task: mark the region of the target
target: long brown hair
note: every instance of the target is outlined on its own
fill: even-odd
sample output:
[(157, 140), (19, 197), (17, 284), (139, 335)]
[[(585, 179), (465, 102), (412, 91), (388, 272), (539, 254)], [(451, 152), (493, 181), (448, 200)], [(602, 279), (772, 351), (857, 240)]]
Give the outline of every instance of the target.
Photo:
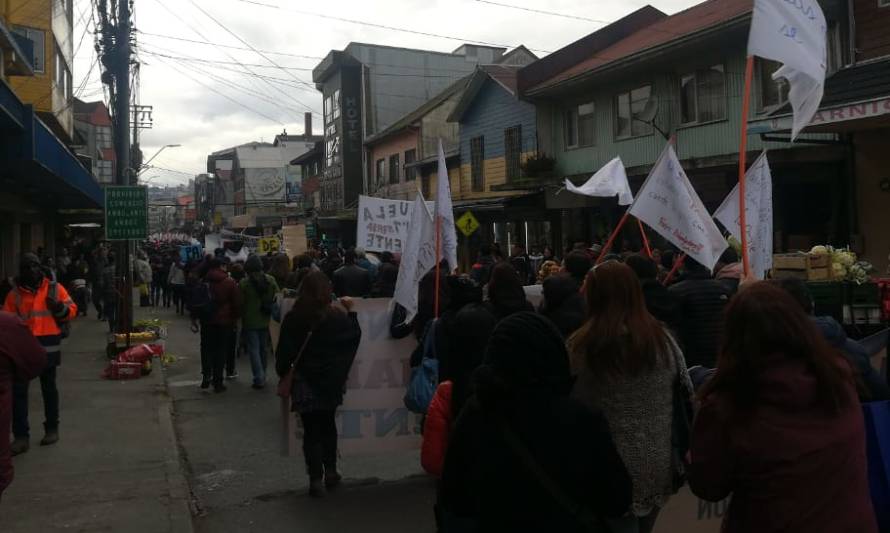
[(310, 329), (324, 318), (325, 314), (332, 309), (331, 302), (332, 291), (330, 282), (325, 274), (320, 271), (310, 271), (303, 279), (299, 287), (298, 294), (293, 307), (288, 316), (290, 322), (297, 324), (300, 329)]
[(637, 375), (643, 371), (654, 367), (659, 357), (667, 358), (669, 341), (662, 325), (648, 312), (639, 280), (629, 267), (619, 262), (607, 261), (588, 272), (582, 290), (585, 294), (588, 316), (584, 325), (569, 338), (568, 347), (576, 370), (583, 363), (596, 374), (614, 375), (621, 374)]
[(837, 411), (852, 400), (852, 377), (849, 367), (842, 364), (840, 357), (830, 346), (810, 319), (788, 293), (768, 282), (758, 282), (743, 288), (731, 301), (726, 311), (724, 338), (718, 361), (718, 368), (713, 378), (703, 386), (699, 394), (702, 399), (716, 392), (727, 399), (732, 410), (738, 413), (751, 412), (759, 396), (758, 379), (763, 372), (776, 364), (777, 358), (802, 360), (817, 381), (817, 401), (827, 411)]

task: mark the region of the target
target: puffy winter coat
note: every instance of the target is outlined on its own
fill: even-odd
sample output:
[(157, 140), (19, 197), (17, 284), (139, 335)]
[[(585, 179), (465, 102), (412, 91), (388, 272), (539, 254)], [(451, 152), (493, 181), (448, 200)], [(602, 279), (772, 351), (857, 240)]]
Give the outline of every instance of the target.
[(708, 278), (691, 278), (670, 287), (669, 291), (678, 297), (680, 306), (680, 319), (677, 333), (688, 366), (699, 365), (710, 367), (716, 366), (716, 361), (723, 324), (723, 311), (729, 300), (730, 292), (722, 282)]
[(437, 477), (441, 477), (444, 465), (453, 418), (453, 414), (451, 409), (453, 384), (450, 380), (439, 384), (429, 406), (423, 430), (423, 437), (421, 455), (421, 464), (426, 472)]

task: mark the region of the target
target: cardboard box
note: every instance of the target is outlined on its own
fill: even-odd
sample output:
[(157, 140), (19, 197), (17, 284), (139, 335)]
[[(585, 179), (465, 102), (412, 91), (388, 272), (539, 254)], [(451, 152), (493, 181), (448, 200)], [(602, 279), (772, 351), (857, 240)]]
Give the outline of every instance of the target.
[(807, 273), (807, 281), (828, 281), (832, 279), (832, 268), (811, 268), (806, 271)]

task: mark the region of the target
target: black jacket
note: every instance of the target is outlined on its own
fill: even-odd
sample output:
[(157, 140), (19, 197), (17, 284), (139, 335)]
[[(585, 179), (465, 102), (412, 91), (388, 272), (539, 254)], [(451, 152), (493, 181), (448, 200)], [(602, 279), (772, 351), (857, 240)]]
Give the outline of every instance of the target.
[[(332, 409), (342, 404), (346, 382), (360, 343), (362, 332), (355, 313), (332, 308), (315, 328), (311, 337), (296, 367), (297, 375), (308, 383), (314, 397), (313, 403), (321, 409)], [(287, 373), (292, 362), (297, 356), (308, 332), (307, 324), (301, 323), (292, 311), (286, 315), (281, 327), (281, 332), (276, 354), (276, 371), (280, 377)]]
[(340, 297), (346, 296), (353, 297), (364, 297), (369, 295), (371, 291), (372, 279), (369, 271), (354, 264), (350, 265), (346, 265), (336, 270), (333, 275), (333, 288), (336, 295)]
[(861, 402), (890, 400), (890, 389), (886, 380), (875, 370), (870, 361), (870, 355), (860, 343), (848, 338), (843, 328), (833, 317), (813, 317), (814, 322), (826, 340), (835, 348), (843, 354), (850, 364), (857, 378)]
[(710, 367), (715, 367), (722, 330), (724, 309), (729, 300), (730, 294), (726, 286), (717, 280), (692, 275), (686, 280), (669, 287), (669, 292), (677, 296), (679, 302), (680, 316), (678, 332), (687, 366), (700, 365)]
[(481, 532), (505, 531), (516, 532), (588, 532), (554, 498), (507, 443), (500, 422), (505, 420), (538, 464), (576, 503), (601, 516), (616, 517), (624, 513), (631, 501), (631, 481), (612, 441), (607, 423), (601, 414), (593, 414), (575, 400), (567, 396), (528, 401), (511, 409), (512, 413), (491, 415), (484, 411), (477, 397), (472, 396), (462, 410), (452, 434), (444, 466), (439, 503), (449, 514), (476, 519)]
[(372, 290), (373, 297), (393, 297), (399, 269), (396, 265), (386, 262), (378, 266), (377, 277)]
[(574, 332), (581, 327), (586, 319), (586, 307), (583, 296), (580, 292), (580, 282), (566, 273), (561, 273), (550, 276), (543, 281), (542, 292), (543, 297), (539, 309), (540, 313), (550, 319), (557, 327), (564, 337), (568, 338)]
[(650, 314), (668, 326), (672, 332), (676, 334), (679, 328), (681, 320), (680, 307), (681, 303), (678, 294), (669, 290), (657, 280), (642, 280), (642, 288), (647, 308)]

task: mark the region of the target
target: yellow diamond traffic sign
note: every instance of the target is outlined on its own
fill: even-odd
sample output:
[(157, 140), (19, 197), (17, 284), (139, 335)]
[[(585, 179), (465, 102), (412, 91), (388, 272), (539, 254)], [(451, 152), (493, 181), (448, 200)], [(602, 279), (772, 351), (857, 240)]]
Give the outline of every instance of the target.
[(480, 224), (474, 215), (469, 211), (467, 211), (456, 221), (456, 225), (467, 238), (479, 228)]

